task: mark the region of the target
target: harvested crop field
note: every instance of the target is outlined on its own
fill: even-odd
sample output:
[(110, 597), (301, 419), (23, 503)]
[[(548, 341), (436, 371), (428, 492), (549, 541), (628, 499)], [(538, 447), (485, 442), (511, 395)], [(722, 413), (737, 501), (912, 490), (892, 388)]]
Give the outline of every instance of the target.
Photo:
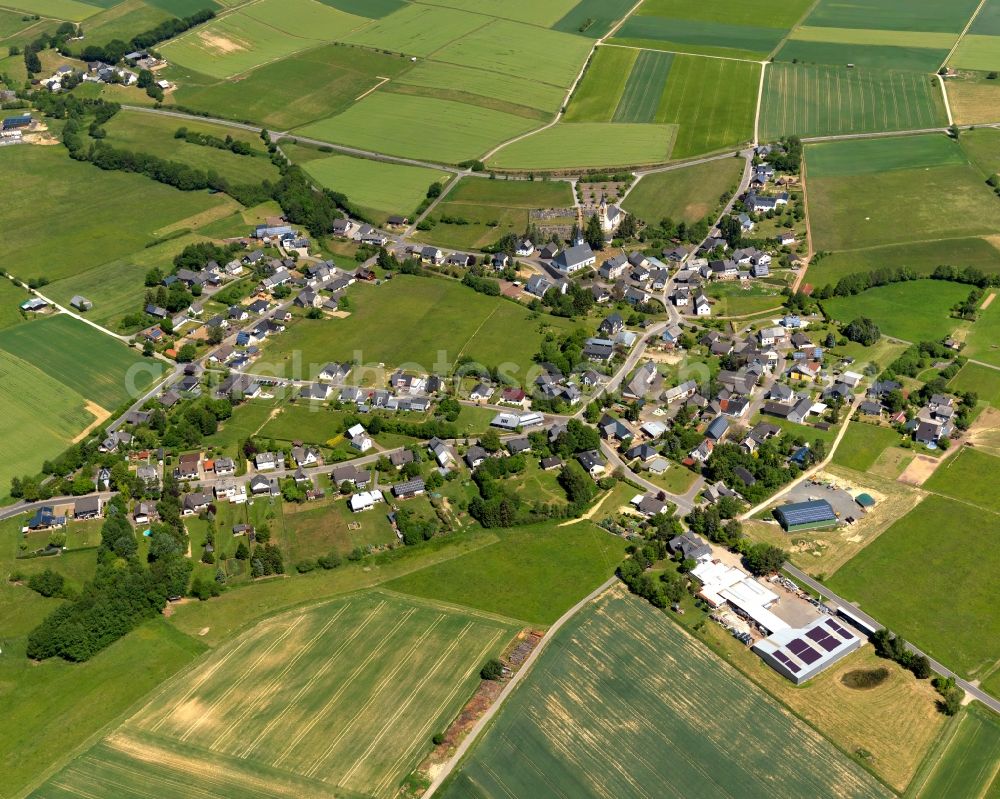
[(400, 783), (430, 747), (430, 736), (447, 724), (479, 683), (478, 671), (485, 659), (499, 655), (515, 628), (495, 618), (456, 611), (373, 591), (267, 620), (211, 654), (196, 670), (167, 684), (136, 715), (57, 774), (36, 795), (48, 797), (93, 796), (113, 783), (116, 797), (189, 797), (196, 794), (224, 797), (292, 797), (395, 796)]
[(555, 637), (525, 682), (512, 695), (443, 794), (448, 799), (471, 797), (678, 797), (712, 795), (773, 798), (776, 791), (789, 796), (888, 796), (888, 791), (816, 733), (786, 711), (650, 605), (615, 586), (574, 617)]

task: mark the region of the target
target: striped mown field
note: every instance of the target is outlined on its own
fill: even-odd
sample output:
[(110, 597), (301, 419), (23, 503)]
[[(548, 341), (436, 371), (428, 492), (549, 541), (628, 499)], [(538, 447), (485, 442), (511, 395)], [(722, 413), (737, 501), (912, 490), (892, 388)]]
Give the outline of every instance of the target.
[(773, 63), (767, 66), (761, 114), (761, 137), (768, 140), (785, 135), (818, 136), (860, 132), (923, 129), (947, 124), (939, 89), (932, 85), (930, 76), (908, 71), (893, 72), (818, 65)]
[(487, 614), (466, 613), (393, 594), (370, 592), (273, 618), (213, 652), (198, 667), (166, 684), (136, 715), (49, 780), (35, 795), (50, 798), (104, 796), (169, 799), (196, 796), (231, 797), (393, 797), (402, 781), (431, 746), (431, 736), (446, 725), (474, 690), (483, 661), (499, 654), (514, 633), (514, 627)]

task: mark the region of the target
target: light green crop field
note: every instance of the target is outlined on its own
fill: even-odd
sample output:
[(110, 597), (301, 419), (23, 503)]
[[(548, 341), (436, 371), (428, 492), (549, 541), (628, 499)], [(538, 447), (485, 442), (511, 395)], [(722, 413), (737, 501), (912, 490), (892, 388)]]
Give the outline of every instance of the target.
[(196, 28), (162, 46), (161, 51), (169, 61), (215, 78), (227, 78), (340, 37), (368, 24), (370, 20), (342, 12), (314, 0), (262, 0)]
[(1000, 130), (992, 128), (980, 128), (964, 132), (960, 140), (961, 146), (972, 162), (988, 175), (1000, 173)]
[(884, 334), (912, 342), (943, 339), (963, 324), (950, 316), (950, 308), (969, 294), (970, 286), (935, 280), (918, 280), (873, 288), (854, 296), (833, 298), (821, 301), (824, 309), (830, 317), (844, 323), (858, 317), (869, 317), (877, 323)]
[(132, 718), (52, 778), (37, 795), (56, 797), (85, 795), (112, 780), (118, 797), (145, 797), (152, 788), (160, 798), (187, 797), (199, 789), (220, 797), (311, 796), (395, 797), (401, 782), (431, 747), (431, 734), (444, 728), (479, 683), (478, 671), (485, 659), (499, 655), (516, 628), (501, 620), (373, 591), (267, 620), (204, 659), (194, 673), (171, 683)]
[[(0, 10), (0, 41), (3, 41), (17, 33), (23, 31), (35, 24), (32, 20), (26, 19), (24, 14), (11, 11)], [(6, 49), (2, 52), (6, 53)]]
[[(997, 299), (993, 299), (987, 309), (980, 311), (978, 318), (969, 330), (966, 339), (966, 345), (962, 354), (968, 357), (998, 366), (1000, 366), (1000, 307), (994, 307)], [(985, 296), (989, 296), (996, 289), (987, 289)]]
[(807, 136), (903, 129), (921, 129), (947, 123), (939, 90), (933, 87), (929, 76), (910, 72), (899, 72), (807, 64), (773, 63), (766, 68), (761, 114), (762, 137), (769, 139), (792, 134)]
[[(935, 135), (910, 138), (838, 142), (807, 146), (806, 157), (810, 211), (815, 248), (819, 250), (861, 249), (886, 244), (988, 235), (1000, 230), (1000, 207), (979, 171), (966, 162), (960, 148)], [(820, 175), (813, 175), (811, 167), (813, 154), (818, 152)], [(906, 207), (907, 226), (898, 225), (897, 210)], [(939, 198), (932, 206), (920, 200), (927, 195)], [(923, 166), (906, 168), (910, 162)]]
[(36, 320), (0, 331), (0, 349), (42, 369), (50, 376), (73, 391), (109, 410), (113, 410), (149, 386), (162, 372), (163, 364), (145, 359), (136, 351), (81, 322), (61, 314)]
[(787, 39), (774, 58), (782, 62), (798, 62), (808, 64), (824, 64), (845, 67), (849, 64), (859, 67), (877, 70), (898, 70), (925, 73), (924, 77), (929, 80), (927, 73), (934, 72), (948, 55), (948, 48), (908, 47), (885, 44), (863, 44), (835, 41), (811, 41)]
[(55, 19), (79, 22), (99, 12), (104, 3), (86, 3), (75, 0), (12, 0), (4, 5), (10, 8), (28, 12)]
[(926, 134), (894, 138), (859, 139), (846, 141), (811, 144), (808, 148), (808, 167), (810, 179), (878, 174), (900, 169), (924, 169), (930, 167), (967, 164), (968, 160), (961, 146), (943, 134)]
[(775, 4), (769, 0), (722, 0), (708, 4), (699, 4), (691, 3), (686, 0), (645, 0), (640, 10), (640, 14), (705, 22), (755, 26), (760, 25), (776, 28), (791, 28), (808, 9), (811, 4), (808, 0), (792, 0), (786, 3)]
[(546, 83), (567, 88), (577, 76), (591, 49), (591, 42), (585, 38), (505, 20), (496, 20), (471, 32), (434, 53), (435, 60), (480, 68), (499, 73)]
[(295, 131), (304, 136), (386, 153), (453, 163), (479, 157), (490, 148), (539, 126), (540, 122), (489, 109), (443, 99), (376, 92), (337, 116), (308, 125)]
[(950, 239), (901, 245), (890, 245), (860, 250), (852, 250), (833, 253), (811, 264), (807, 273), (806, 281), (817, 287), (834, 284), (846, 275), (862, 272), (870, 272), (884, 267), (905, 266), (922, 275), (929, 275), (940, 265), (971, 266), (988, 273), (1000, 272), (1000, 251), (986, 239), (980, 238)]
[[(94, 44), (103, 45), (116, 38), (126, 42), (138, 32), (153, 29), (164, 20), (173, 18), (175, 14), (182, 17), (184, 12), (167, 10), (141, 0), (124, 0), (88, 19), (85, 31), (86, 35), (83, 46)], [(82, 50), (81, 43), (71, 41), (70, 46), (76, 45), (77, 51)]]
[[(417, 86), (449, 93), (461, 92), (463, 97), (468, 94), (553, 113), (559, 108), (565, 95), (564, 89), (542, 81), (502, 74), (484, 69), (432, 61), (421, 61), (399, 78), (398, 83), (410, 86)], [(395, 84), (390, 84), (387, 88), (391, 90)]]
[(576, 88), (564, 118), (568, 122), (610, 122), (615, 114), (634, 64), (640, 52), (639, 50), (614, 47), (598, 47), (595, 52), (581, 81)]
[[(611, 576), (624, 555), (624, 542), (588, 521), (583, 520), (563, 528), (546, 523), (497, 532), (500, 540), (475, 552), (412, 573), (386, 584), (392, 590), (473, 608), (543, 625), (551, 624), (585, 595), (596, 588)], [(553, 569), (545, 564), (560, 563), (560, 569)]]
[(937, 493), (978, 506), (994, 513), (1000, 513), (1000, 497), (993, 489), (994, 480), (1000, 465), (1000, 458), (964, 446), (958, 454), (947, 459), (931, 476), (922, 487), (926, 490)]
[[(971, 679), (994, 666), (998, 658), (997, 643), (1000, 639), (1000, 620), (994, 610), (992, 578), (1000, 564), (1000, 547), (996, 546), (1000, 520), (995, 513), (932, 494), (857, 554), (826, 581), (840, 596), (859, 601), (862, 609), (872, 614), (889, 628), (942, 661), (958, 673)], [(947, 613), (927, 612), (932, 607), (947, 607)]]
[[(890, 795), (888, 790), (814, 731), (650, 605), (615, 586), (571, 619), (539, 658), (527, 680), (510, 697), (442, 794), (448, 799), (491, 799), (495, 797), (620, 797), (727, 795), (773, 797), (776, 783), (789, 795), (873, 797)], [(733, 718), (753, 718), (753, 745), (734, 746)]]
[(680, 169), (645, 175), (630, 191), (622, 205), (628, 212), (649, 223), (655, 223), (664, 217), (691, 224), (703, 218), (717, 206), (723, 193), (732, 190), (738, 185), (743, 165), (741, 160), (734, 158), (716, 160)]
[(1000, 723), (996, 714), (975, 703), (962, 712), (955, 730), (928, 777), (915, 795), (919, 799), (933, 799), (937, 797), (949, 797), (955, 799), (977, 799), (984, 796), (995, 796), (999, 786), (996, 781), (1000, 760)]
[(386, 216), (393, 214), (411, 216), (433, 182), (447, 182), (449, 173), (422, 168), (368, 160), (339, 155), (334, 155), (307, 162), (303, 167), (320, 185), (344, 193), (356, 204), (373, 212), (373, 216), (383, 221)]
[(69, 389), (43, 368), (0, 349), (0, 434), (5, 442), (5, 457), (0, 465), (0, 494), (7, 495), (11, 477), (37, 473), (46, 459), (53, 458), (67, 448), (74, 437), (94, 421), (94, 416), (85, 409), (85, 398), (77, 392)]
[[(399, 275), (380, 286), (358, 285), (347, 292), (353, 307), (350, 317), (341, 319), (299, 320), (266, 347), (266, 357), (277, 366), (299, 351), (304, 364), (323, 364), (332, 361), (352, 361), (358, 352), (364, 363), (420, 364), (423, 371), (447, 372), (460, 356), (467, 355), (477, 362), (489, 366), (512, 363), (511, 378), (523, 378), (542, 340), (541, 328), (566, 329), (568, 322), (553, 317), (531, 323), (528, 309), (513, 302), (476, 293), (453, 280)], [(437, 367), (441, 351), (446, 362)]]
[(612, 123), (561, 123), (504, 147), (489, 159), (488, 163), (496, 167), (526, 170), (642, 165), (666, 162), (670, 157), (677, 129), (676, 125), (625, 124)]
[(753, 138), (753, 124), (761, 66), (743, 62), (678, 55), (674, 59), (656, 116), (656, 122), (678, 123), (678, 132), (672, 156), (677, 159), (741, 144)]
[[(235, 184), (258, 183), (265, 179), (276, 183), (280, 173), (272, 163), (259, 137), (247, 131), (224, 126), (172, 118), (143, 112), (126, 110), (119, 113), (104, 126), (107, 133), (107, 141), (113, 146), (150, 154), (189, 165), (193, 168), (215, 172)], [(248, 143), (257, 151), (257, 156), (243, 156), (221, 149), (193, 144), (173, 137), (179, 127), (184, 127), (193, 132), (201, 133), (224, 139), (228, 136)]]
[(406, 0), (321, 0), (325, 4), (346, 12), (368, 17), (372, 19), (378, 19), (398, 10), (406, 5)]
[(635, 123), (655, 121), (674, 56), (671, 52), (643, 50), (638, 55), (630, 72), (612, 119), (615, 122)]
[(806, 20), (808, 25), (829, 27), (918, 31), (960, 32), (978, 5), (978, 0), (957, 0), (947, 3), (941, 3), (936, 0), (851, 0), (821, 0)]
[(343, 39), (350, 43), (422, 57), (430, 56), (452, 42), (462, 38), (492, 21), (490, 17), (454, 9), (426, 5), (406, 4), (403, 8), (348, 36)]
[(60, 224), (51, 226), (43, 236), (13, 236), (5, 241), (5, 269), (23, 280), (43, 275), (54, 281), (135, 252), (156, 239), (158, 230), (227, 203), (225, 197), (204, 192), (184, 192), (135, 174), (102, 171), (89, 164), (71, 160), (61, 147), (0, 147), (0, 172), (19, 188), (17, 195), (0, 209), (0, 219), (10, 230), (32, 230), (40, 218), (58, 218)]
[(819, 27), (815, 26), (801, 26), (793, 31), (788, 38), (793, 41), (820, 42), (916, 48), (951, 49), (957, 39), (956, 33), (876, 29)]
[[(173, 66), (168, 74), (179, 86), (167, 99), (188, 107), (232, 118), (253, 120), (281, 130), (286, 130), (339, 112), (350, 106), (355, 99), (377, 85), (382, 77), (393, 78), (408, 66), (401, 58), (365, 49), (334, 44), (299, 53), (258, 68), (236, 81), (219, 80), (205, 75), (195, 75)], [(288, 86), (296, 86), (290, 97)]]
[(541, 3), (536, 0), (423, 0), (426, 5), (439, 5), (526, 23), (548, 28), (552, 26), (566, 15), (576, 4), (577, 0), (551, 0)]
[[(487, 180), (464, 178), (447, 196), (446, 200), (438, 205), (432, 215), (438, 222), (431, 231), (418, 231), (416, 237), (421, 240), (460, 249), (477, 249), (495, 242), (507, 233), (522, 235), (528, 228), (531, 209), (549, 209), (564, 208), (566, 220), (575, 219), (572, 192), (567, 182), (557, 181), (546, 182)], [(442, 218), (463, 219), (467, 224), (446, 224)]]

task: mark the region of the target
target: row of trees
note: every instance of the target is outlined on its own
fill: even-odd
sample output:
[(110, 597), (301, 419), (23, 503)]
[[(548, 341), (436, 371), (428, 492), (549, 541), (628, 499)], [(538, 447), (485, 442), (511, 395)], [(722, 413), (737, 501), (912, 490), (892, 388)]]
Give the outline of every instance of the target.
[(189, 130), (185, 127), (180, 127), (175, 132), (174, 137), (195, 145), (225, 150), (241, 156), (257, 156), (263, 154), (250, 146), (246, 141), (235, 139), (228, 134), (223, 138), (204, 133)]
[(873, 288), (897, 283), (923, 279), (940, 280), (967, 284), (982, 288), (1000, 285), (1000, 276), (988, 274), (972, 266), (960, 267), (941, 265), (928, 275), (916, 272), (908, 266), (892, 267), (885, 267), (870, 271), (853, 273), (843, 277), (835, 284), (828, 284), (815, 290), (811, 296), (818, 300), (856, 295)]

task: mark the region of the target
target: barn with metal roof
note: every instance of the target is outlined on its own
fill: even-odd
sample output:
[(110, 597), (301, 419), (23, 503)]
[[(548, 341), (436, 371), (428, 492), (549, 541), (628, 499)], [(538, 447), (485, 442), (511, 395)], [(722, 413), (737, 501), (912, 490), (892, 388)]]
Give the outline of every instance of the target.
[(802, 627), (778, 630), (753, 645), (753, 650), (776, 671), (797, 684), (801, 684), (859, 648), (862, 643), (861, 638), (843, 624), (824, 614)]
[(785, 531), (790, 532), (834, 525), (838, 522), (837, 515), (828, 501), (823, 499), (813, 500), (783, 505), (774, 509), (774, 515)]

